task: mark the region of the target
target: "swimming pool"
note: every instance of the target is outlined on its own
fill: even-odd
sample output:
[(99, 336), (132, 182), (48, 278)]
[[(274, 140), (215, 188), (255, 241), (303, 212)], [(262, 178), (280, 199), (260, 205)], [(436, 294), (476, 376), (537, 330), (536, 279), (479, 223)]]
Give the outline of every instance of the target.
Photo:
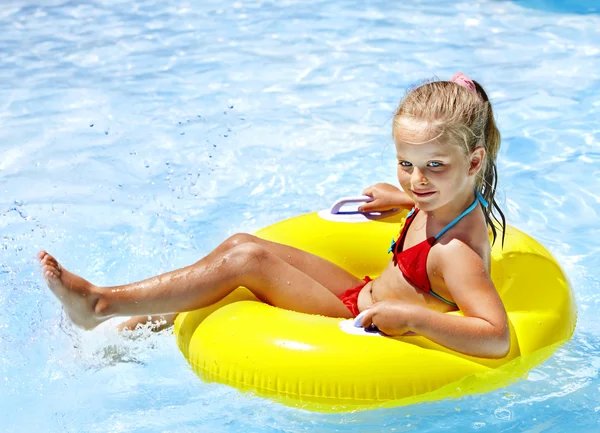
[[(0, 419), (6, 432), (51, 431), (153, 432), (176, 431), (268, 432), (323, 431), (453, 431), (459, 428), (487, 431), (596, 431), (600, 426), (600, 278), (600, 223), (600, 45), (600, 18), (592, 3), (579, 0), (571, 10), (557, 2), (534, 1), (418, 2), (295, 0), (253, 2), (47, 1), (41, 7), (27, 1), (4, 3), (0, 10), (0, 174), (2, 181), (0, 276)], [(70, 326), (40, 278), (34, 255), (42, 246), (57, 255), (68, 268), (101, 285), (139, 279), (194, 262), (230, 233), (254, 230), (293, 215), (327, 207), (336, 197), (355, 194), (376, 181), (394, 182), (395, 163), (390, 135), (392, 112), (406, 87), (430, 76), (449, 77), (459, 69), (470, 74), (489, 89), (504, 140), (499, 157), (500, 197), (510, 223), (533, 235), (553, 252), (569, 276), (579, 305), (579, 322), (573, 339), (521, 381), (487, 394), (412, 406), (339, 415), (320, 415), (286, 407), (218, 385), (201, 383), (190, 370), (169, 333), (129, 340), (118, 337), (108, 326), (86, 334)]]

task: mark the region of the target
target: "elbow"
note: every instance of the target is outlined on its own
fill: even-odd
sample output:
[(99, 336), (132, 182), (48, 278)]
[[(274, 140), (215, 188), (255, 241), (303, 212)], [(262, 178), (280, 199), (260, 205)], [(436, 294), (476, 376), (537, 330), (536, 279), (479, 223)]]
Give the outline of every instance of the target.
[(511, 342), (510, 333), (508, 323), (503, 326), (495, 329), (494, 335), (490, 337), (489, 353), (487, 357), (491, 358), (496, 359), (504, 358), (510, 352)]
[(489, 358), (496, 359), (500, 359), (506, 357), (510, 351), (510, 344), (511, 346), (510, 337), (505, 339), (495, 342), (493, 349), (490, 352)]

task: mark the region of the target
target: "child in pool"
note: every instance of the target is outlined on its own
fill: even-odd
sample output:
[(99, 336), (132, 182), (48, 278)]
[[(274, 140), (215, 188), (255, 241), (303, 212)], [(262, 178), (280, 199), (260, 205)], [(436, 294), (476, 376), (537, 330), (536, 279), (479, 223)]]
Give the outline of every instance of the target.
[[(358, 210), (369, 211), (416, 207), (391, 250), (392, 258), (378, 279), (362, 280), (327, 260), (292, 247), (260, 239), (248, 234), (236, 234), (226, 240), (208, 255), (190, 266), (135, 283), (113, 287), (96, 286), (61, 267), (54, 257), (42, 250), (38, 255), (47, 284), (60, 301), (73, 322), (84, 329), (91, 329), (114, 316), (135, 316), (123, 325), (131, 327), (148, 319), (148, 315), (164, 314), (169, 323), (177, 312), (193, 310), (217, 302), (239, 286), (244, 286), (265, 302), (275, 306), (300, 312), (350, 319), (365, 310), (362, 326), (376, 325), (385, 334), (394, 336), (413, 332), (454, 350), (478, 357), (503, 357), (509, 352), (510, 340), (506, 311), (490, 277), (490, 246), (488, 226), (496, 239), (496, 231), (491, 216), (493, 207), (499, 212), (504, 230), (504, 218), (494, 198), (497, 179), (495, 159), (501, 141), (487, 95), (480, 85), (459, 72), (449, 81), (430, 82), (410, 90), (400, 103), (394, 116), (392, 133), (398, 158), (398, 179), (403, 191), (389, 184), (378, 183), (363, 191), (374, 199)], [(462, 311), (463, 317), (443, 313), (458, 309)]]

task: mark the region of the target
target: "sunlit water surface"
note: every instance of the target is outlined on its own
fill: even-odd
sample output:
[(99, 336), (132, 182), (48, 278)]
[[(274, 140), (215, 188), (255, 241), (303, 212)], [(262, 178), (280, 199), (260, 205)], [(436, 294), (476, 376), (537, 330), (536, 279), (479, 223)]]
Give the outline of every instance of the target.
[[(2, 248), (0, 252), (0, 417), (3, 432), (143, 432), (450, 431), (597, 431), (600, 427), (600, 278), (600, 166), (600, 17), (593, 0), (566, 3), (548, 0), (455, 2), (294, 0), (272, 1), (41, 1), (4, 1), (0, 7), (0, 159)], [(406, 88), (434, 75), (446, 79), (459, 69), (473, 76), (489, 89), (504, 139), (498, 162), (501, 175), (499, 197), (510, 222), (543, 242), (563, 265), (576, 293), (580, 317), (575, 335), (554, 356), (517, 383), (487, 394), (398, 408), (337, 415), (322, 415), (289, 408), (219, 385), (202, 383), (190, 370), (169, 332), (129, 340), (118, 337), (109, 325), (87, 334), (71, 326), (42, 281), (33, 255), (42, 247), (54, 253), (72, 270), (99, 284), (120, 284), (193, 263), (231, 233), (254, 230), (290, 216), (328, 207), (338, 196), (357, 194), (376, 181), (396, 181), (390, 118)]]

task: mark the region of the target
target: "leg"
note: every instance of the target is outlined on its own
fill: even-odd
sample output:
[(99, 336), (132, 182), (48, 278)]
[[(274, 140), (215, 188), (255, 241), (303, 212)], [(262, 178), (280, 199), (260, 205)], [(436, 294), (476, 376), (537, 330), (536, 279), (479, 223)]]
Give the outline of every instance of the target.
[[(213, 259), (237, 246), (245, 244), (255, 244), (260, 246), (309, 276), (339, 297), (347, 289), (361, 284), (363, 280), (359, 279), (342, 268), (320, 257), (297, 248), (274, 242), (268, 241), (246, 233), (238, 233), (228, 238), (206, 257)], [(151, 317), (147, 316), (135, 316), (119, 325), (117, 329), (121, 331), (125, 329), (134, 330), (139, 323), (143, 325), (152, 322), (160, 321), (164, 316)], [(161, 325), (157, 330), (161, 330), (173, 324), (176, 314), (171, 314), (166, 320), (166, 324)]]
[(212, 252), (208, 256), (221, 254), (237, 246), (245, 244), (254, 244), (258, 245), (309, 276), (316, 281), (328, 289), (337, 296), (339, 296), (350, 287), (354, 287), (363, 282), (362, 278), (358, 278), (339, 266), (320, 257), (294, 247), (262, 239), (250, 234), (243, 233), (239, 233), (230, 237), (222, 243)]
[(193, 310), (213, 303), (221, 299), (239, 286), (245, 286), (259, 298), (273, 305), (296, 311), (338, 317), (351, 317), (350, 313), (334, 293), (311, 277), (258, 244), (249, 242), (234, 247), (224, 252), (215, 251), (193, 265), (133, 284), (108, 288), (97, 287), (60, 267), (54, 258), (43, 251), (39, 253), (44, 275), (49, 286), (63, 304), (72, 320), (81, 327), (90, 329), (111, 317), (169, 313)]

